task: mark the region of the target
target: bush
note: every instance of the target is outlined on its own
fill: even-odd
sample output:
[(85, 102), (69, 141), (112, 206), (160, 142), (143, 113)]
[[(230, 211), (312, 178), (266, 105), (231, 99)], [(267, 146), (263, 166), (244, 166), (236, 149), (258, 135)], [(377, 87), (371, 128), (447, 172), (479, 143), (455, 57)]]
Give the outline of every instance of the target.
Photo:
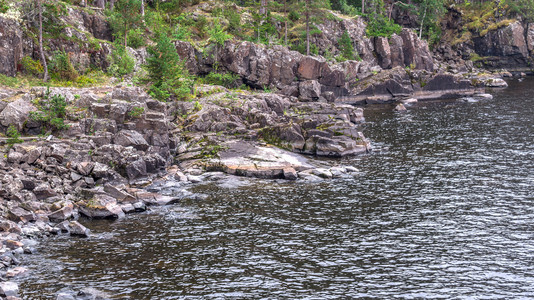
[(290, 21), (295, 22), (299, 20), (301, 16), (296, 11), (292, 10), (292, 12), (291, 10), (288, 16), (289, 20), (292, 20)]
[(38, 111), (30, 112), (30, 118), (35, 121), (39, 122), (50, 129), (55, 130), (60, 130), (67, 129), (68, 125), (64, 124), (64, 119), (66, 116), (66, 109), (67, 103), (65, 97), (57, 94), (50, 97), (50, 91), (48, 90), (45, 95), (37, 104)]
[(146, 43), (144, 35), (145, 35), (144, 30), (140, 28), (136, 28), (138, 29), (132, 30), (130, 31), (127, 37), (128, 45), (129, 46), (135, 49), (137, 49), (146, 46)]
[(6, 13), (9, 8), (8, 4), (7, 4), (6, 0), (0, 0), (0, 13)]
[(44, 69), (40, 61), (36, 60), (33, 60), (30, 56), (26, 56), (22, 58), (21, 63), (22, 68), (24, 72), (30, 75), (38, 76), (44, 72)]
[(72, 81), (76, 81), (79, 75), (77, 71), (74, 68), (67, 53), (63, 51), (56, 51), (50, 63), (50, 67), (53, 76), (62, 79)]
[(6, 135), (8, 138), (6, 142), (10, 147), (17, 143), (22, 143), (23, 141), (24, 140), (20, 139), (20, 134), (14, 125), (10, 125), (7, 130)]
[(350, 37), (347, 31), (345, 31), (342, 35), (338, 42), (341, 53), (341, 54), (345, 59), (350, 60), (354, 60), (355, 58), (354, 51), (354, 47), (352, 43), (352, 39)]
[(401, 26), (388, 19), (382, 15), (378, 14), (369, 18), (368, 24), (366, 32), (368, 36), (373, 37), (390, 37), (394, 34), (399, 34), (403, 28)]
[(154, 97), (160, 100), (166, 100), (172, 98), (179, 100), (186, 100), (190, 94), (193, 85), (193, 81), (190, 76), (184, 64), (177, 53), (174, 45), (166, 34), (160, 34), (156, 45), (148, 49), (149, 56), (147, 60), (147, 64), (148, 76), (147, 80), (151, 82), (149, 93)]
[(130, 56), (128, 52), (124, 46), (117, 43), (114, 50), (112, 51), (111, 58), (111, 63), (108, 69), (108, 73), (112, 74), (113, 76), (121, 78), (133, 72), (135, 66), (135, 62), (134, 58)]
[(227, 88), (235, 88), (239, 86), (239, 82), (240, 78), (239, 75), (231, 73), (227, 73), (223, 74), (221, 73), (211, 72), (203, 78), (200, 81), (206, 84), (219, 85), (223, 86)]
[(231, 33), (237, 34), (240, 32), (241, 28), (241, 17), (239, 13), (235, 10), (230, 8), (229, 10), (228, 8), (224, 10), (224, 16), (228, 21), (229, 22), (228, 27), (228, 31)]

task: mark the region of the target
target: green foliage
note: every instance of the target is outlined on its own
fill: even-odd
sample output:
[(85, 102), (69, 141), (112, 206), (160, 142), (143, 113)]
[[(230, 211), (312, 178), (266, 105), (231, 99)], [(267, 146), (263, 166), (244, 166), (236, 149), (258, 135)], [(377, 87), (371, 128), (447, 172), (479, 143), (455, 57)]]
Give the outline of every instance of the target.
[(140, 0), (122, 0), (115, 3), (114, 11), (108, 12), (108, 20), (114, 33), (115, 37), (123, 40), (126, 47), (128, 44), (128, 35), (130, 31), (141, 27), (143, 19), (140, 13), (141, 5)]
[(65, 80), (74, 81), (80, 76), (71, 63), (69, 55), (64, 51), (56, 51), (49, 65), (49, 69), (50, 69), (52, 73), (52, 77), (56, 79), (61, 79)]
[(56, 94), (50, 97), (50, 91), (48, 90), (45, 95), (37, 104), (38, 111), (30, 112), (30, 118), (35, 121), (39, 122), (50, 129), (55, 130), (61, 130), (69, 128), (64, 122), (64, 118), (66, 117), (66, 109), (67, 103), (65, 97), (61, 95)]
[(348, 60), (354, 60), (355, 58), (354, 51), (354, 47), (352, 43), (352, 40), (349, 35), (347, 31), (344, 31), (344, 32), (341, 37), (338, 41), (339, 47), (341, 52), (341, 56)]
[[(306, 45), (305, 40), (301, 42), (300, 43), (291, 45), (291, 50), (294, 50), (300, 52), (300, 53), (305, 55), (306, 53)], [(313, 44), (310, 44), (310, 54), (317, 55), (318, 55), (318, 50), (317, 45)]]
[(190, 77), (188, 72), (176, 51), (174, 45), (166, 35), (160, 34), (156, 45), (148, 48), (149, 57), (147, 60), (148, 79), (151, 83), (149, 93), (154, 97), (162, 101), (171, 98), (179, 100), (186, 100), (191, 92), (193, 81)]
[(128, 112), (128, 116), (131, 118), (139, 118), (145, 111), (143, 107), (134, 107)]
[(231, 73), (221, 73), (211, 72), (203, 78), (200, 79), (201, 82), (207, 84), (215, 85), (219, 85), (223, 86), (227, 88), (235, 88), (239, 86), (239, 82), (240, 78), (239, 75)]
[(505, 2), (510, 8), (513, 12), (521, 16), (530, 22), (534, 22), (534, 0), (502, 0), (499, 2)]
[(210, 29), (208, 29), (209, 36), (210, 34), (209, 40), (213, 41), (217, 44), (221, 45), (222, 46), (226, 40), (232, 39), (232, 35), (229, 34), (225, 32), (221, 25), (218, 18), (214, 20), (213, 25)]
[(137, 28), (135, 29), (130, 31), (127, 38), (127, 42), (129, 46), (135, 49), (138, 49), (142, 47), (146, 46), (145, 33), (143, 29), (141, 28)]
[(116, 43), (114, 49), (111, 54), (111, 63), (109, 69), (108, 67), (108, 72), (114, 76), (121, 78), (133, 72), (135, 66), (135, 62), (134, 57), (130, 56), (128, 52), (124, 46)]
[(366, 31), (367, 35), (371, 37), (391, 37), (391, 35), (401, 33), (402, 27), (380, 14), (376, 14), (376, 15), (368, 20), (368, 25)]
[(17, 129), (14, 125), (10, 125), (7, 130), (6, 133), (6, 135), (8, 138), (6, 142), (10, 148), (11, 147), (17, 143), (22, 143), (23, 141), (24, 140), (20, 139), (20, 134)]
[(224, 17), (228, 20), (228, 29), (227, 27), (228, 32), (235, 34), (239, 34), (241, 31), (241, 15), (235, 10), (231, 8), (226, 8), (223, 12)]
[(30, 75), (38, 76), (43, 73), (44, 69), (40, 61), (36, 60), (34, 60), (30, 57), (28, 56), (24, 56), (21, 61), (21, 65), (24, 72)]
[(300, 14), (296, 11), (292, 10), (293, 11), (290, 11), (288, 16), (289, 20), (293, 21), (291, 22), (295, 22), (297, 21), (301, 18)]
[(0, 0), (0, 13), (6, 13), (9, 8), (9, 7), (6, 0)]

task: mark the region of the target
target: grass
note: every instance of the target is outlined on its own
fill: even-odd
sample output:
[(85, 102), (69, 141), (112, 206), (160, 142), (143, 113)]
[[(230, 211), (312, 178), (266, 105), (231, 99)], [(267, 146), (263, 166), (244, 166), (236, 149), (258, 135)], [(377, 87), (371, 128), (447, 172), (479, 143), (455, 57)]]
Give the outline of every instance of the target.
[(80, 76), (74, 81), (70, 81), (52, 78), (48, 82), (44, 82), (41, 78), (35, 76), (22, 74), (18, 73), (16, 77), (11, 77), (0, 73), (0, 87), (15, 88), (28, 88), (36, 86), (66, 87), (77, 87), (77, 88), (105, 86), (110, 84), (110, 77), (105, 73), (101, 71), (92, 71)]

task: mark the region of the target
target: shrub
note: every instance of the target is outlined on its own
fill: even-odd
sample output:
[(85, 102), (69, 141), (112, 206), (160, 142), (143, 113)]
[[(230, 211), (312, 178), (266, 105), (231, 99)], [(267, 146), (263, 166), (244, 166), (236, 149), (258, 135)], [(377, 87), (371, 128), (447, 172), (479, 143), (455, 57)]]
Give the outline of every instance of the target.
[(128, 35), (127, 37), (128, 45), (133, 48), (136, 49), (146, 46), (146, 40), (145, 42), (144, 32), (145, 31), (140, 28), (136, 28), (138, 29), (131, 30)]
[(30, 112), (30, 118), (35, 121), (39, 122), (50, 129), (55, 130), (60, 130), (67, 129), (68, 125), (64, 124), (64, 119), (66, 116), (66, 109), (67, 103), (65, 97), (61, 95), (57, 94), (50, 97), (50, 91), (48, 90), (45, 95), (37, 104), (38, 111)]
[(148, 75), (147, 80), (151, 82), (149, 93), (154, 97), (160, 100), (165, 100), (171, 97), (180, 100), (186, 100), (191, 92), (193, 81), (190, 77), (188, 72), (184, 64), (177, 53), (174, 45), (166, 34), (160, 34), (156, 45), (148, 49), (149, 56), (147, 60), (147, 65)]
[(7, 6), (6, 0), (0, 0), (0, 13), (6, 13), (9, 8), (8, 4)]
[(114, 76), (121, 78), (133, 72), (135, 66), (135, 62), (134, 58), (130, 56), (128, 52), (124, 46), (117, 43), (111, 55), (111, 63), (109, 69), (108, 67), (108, 72)]
[(143, 107), (134, 107), (128, 112), (128, 116), (131, 118), (136, 119), (134, 118), (139, 118), (144, 112), (145, 111)]
[(224, 16), (228, 21), (229, 22), (228, 27), (228, 31), (232, 33), (237, 34), (240, 32), (241, 28), (241, 17), (239, 13), (236, 10), (230, 8), (228, 8), (224, 10)]
[(206, 84), (219, 85), (223, 86), (227, 88), (235, 88), (239, 86), (239, 79), (240, 79), (239, 75), (231, 73), (227, 73), (223, 74), (221, 73), (211, 72), (203, 78), (202, 77), (201, 81)]
[(56, 51), (50, 63), (50, 69), (52, 70), (53, 76), (60, 78), (58, 79), (63, 79), (71, 81), (75, 81), (79, 75), (77, 71), (74, 68), (67, 53), (63, 51)]
[(289, 20), (292, 20), (290, 21), (295, 22), (299, 20), (301, 16), (296, 11), (292, 10), (289, 14)]
[(7, 130), (6, 134), (8, 138), (6, 142), (10, 147), (17, 143), (22, 143), (23, 141), (24, 140), (20, 139), (20, 134), (14, 125), (10, 125)]
[(43, 73), (44, 69), (40, 61), (36, 60), (33, 60), (30, 56), (26, 56), (22, 58), (21, 63), (22, 69), (28, 74), (32, 75), (37, 76)]
[(370, 17), (366, 31), (367, 35), (371, 37), (391, 37), (394, 33), (399, 34), (403, 28), (401, 26), (388, 19), (384, 15), (377, 14), (376, 16)]
[(352, 40), (349, 35), (347, 31), (344, 31), (344, 32), (338, 42), (341, 53), (341, 54), (345, 59), (350, 60), (354, 60), (355, 58), (354, 51), (354, 47), (352, 43)]

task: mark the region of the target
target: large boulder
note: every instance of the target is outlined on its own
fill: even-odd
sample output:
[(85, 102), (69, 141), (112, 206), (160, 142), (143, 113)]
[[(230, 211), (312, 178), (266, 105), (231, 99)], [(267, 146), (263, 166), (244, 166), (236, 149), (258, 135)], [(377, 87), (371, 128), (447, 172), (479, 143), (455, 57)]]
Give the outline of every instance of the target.
[(489, 32), (482, 37), (474, 39), (474, 47), (477, 54), (484, 57), (489, 57), (485, 59), (486, 65), (493, 68), (509, 68), (525, 66), (530, 61), (528, 40), (533, 38), (532, 37), (529, 30), (525, 36), (526, 31), (521, 22), (516, 21), (503, 28)]
[(125, 215), (121, 208), (117, 203), (116, 199), (104, 194), (95, 194), (94, 197), (88, 200), (82, 200), (77, 203), (78, 207), (80, 213), (90, 218), (121, 218), (125, 216)]
[(25, 123), (28, 120), (30, 112), (37, 110), (30, 100), (29, 97), (22, 97), (10, 103), (0, 112), (0, 123), (3, 127), (7, 127), (14, 124), (18, 131), (22, 131)]
[(149, 145), (143, 136), (139, 132), (132, 130), (122, 130), (114, 136), (114, 143), (126, 147), (131, 146), (138, 150), (146, 151), (149, 147)]
[(374, 42), (375, 46), (375, 52), (376, 50), (379, 65), (384, 69), (390, 68), (392, 63), (391, 54), (391, 50), (390, 45), (387, 38), (385, 37), (377, 37)]
[(17, 72), (17, 65), (22, 58), (23, 54), (23, 44), (22, 37), (23, 33), (20, 25), (17, 21), (0, 16), (0, 73), (10, 76), (15, 76)]
[(412, 66), (418, 69), (430, 71), (434, 70), (433, 58), (426, 41), (419, 39), (415, 32), (409, 29), (404, 28), (400, 34), (401, 39), (402, 37), (403, 44), (404, 62), (405, 66)]

